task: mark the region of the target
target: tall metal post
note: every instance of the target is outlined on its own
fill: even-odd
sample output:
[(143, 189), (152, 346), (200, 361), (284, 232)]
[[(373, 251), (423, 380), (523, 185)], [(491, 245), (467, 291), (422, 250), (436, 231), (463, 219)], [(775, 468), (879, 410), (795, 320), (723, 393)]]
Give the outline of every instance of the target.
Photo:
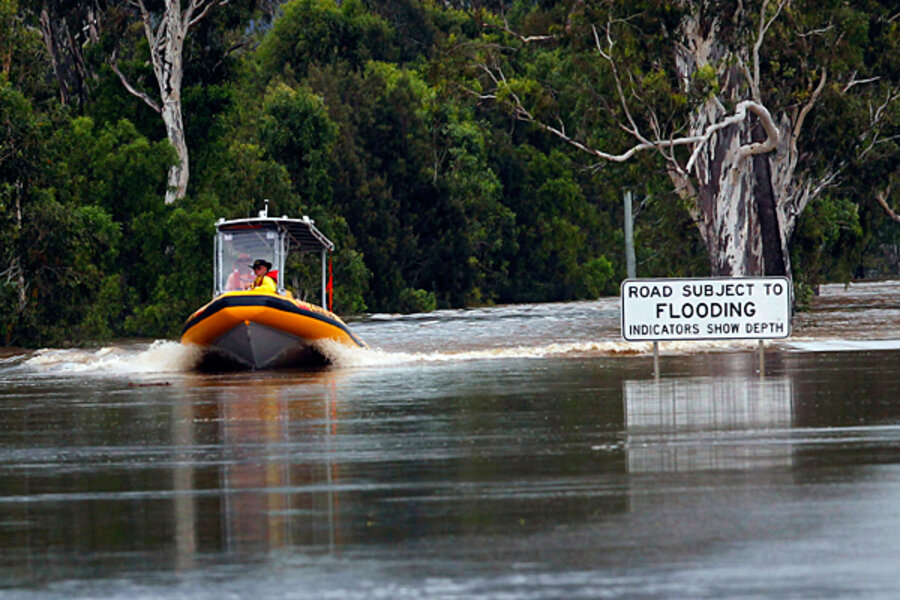
[(322, 270), (321, 291), (321, 305), (326, 311), (328, 307), (327, 302), (327, 286), (326, 282), (327, 276), (327, 264), (326, 251), (324, 248), (321, 252), (321, 266)]
[(221, 274), (224, 267), (223, 262), (221, 242), (221, 234), (217, 229), (217, 233), (214, 238), (214, 258), (213, 281), (213, 298), (221, 292), (220, 285)]
[(634, 246), (633, 225), (632, 192), (629, 190), (624, 193), (624, 228), (625, 240), (626, 268), (627, 278), (632, 279), (636, 278), (636, 262)]

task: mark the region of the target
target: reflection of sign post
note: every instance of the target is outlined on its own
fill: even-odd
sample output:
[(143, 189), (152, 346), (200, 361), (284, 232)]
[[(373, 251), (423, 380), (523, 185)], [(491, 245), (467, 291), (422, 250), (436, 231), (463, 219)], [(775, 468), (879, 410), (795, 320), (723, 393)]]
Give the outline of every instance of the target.
[[(731, 375), (719, 377), (688, 377), (657, 381), (626, 380), (623, 385), (627, 467), (629, 473), (680, 472), (727, 469), (758, 469), (762, 467), (791, 466), (794, 460), (794, 453), (790, 444), (778, 443), (756, 443), (734, 439), (722, 444), (721, 433), (786, 428), (793, 426), (793, 382), (786, 378), (756, 379)], [(717, 433), (709, 438), (697, 433)], [(687, 440), (691, 443), (678, 443)]]
[(763, 339), (786, 338), (790, 335), (791, 289), (789, 279), (782, 277), (761, 277), (757, 278), (667, 279), (639, 279), (627, 280), (621, 285), (622, 315), (622, 336), (629, 341), (697, 340), (728, 339)]

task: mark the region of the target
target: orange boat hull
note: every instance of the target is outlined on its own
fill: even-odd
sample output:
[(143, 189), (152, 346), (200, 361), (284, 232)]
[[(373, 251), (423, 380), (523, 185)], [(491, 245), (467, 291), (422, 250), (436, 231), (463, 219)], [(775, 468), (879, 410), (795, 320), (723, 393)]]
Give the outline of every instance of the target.
[(241, 291), (222, 294), (193, 314), (187, 321), (183, 329), (181, 342), (203, 347), (211, 359), (220, 359), (229, 366), (259, 369), (327, 362), (318, 350), (315, 343), (325, 340), (332, 340), (353, 347), (365, 347), (364, 343), (354, 336), (339, 317), (320, 307), (274, 294)]

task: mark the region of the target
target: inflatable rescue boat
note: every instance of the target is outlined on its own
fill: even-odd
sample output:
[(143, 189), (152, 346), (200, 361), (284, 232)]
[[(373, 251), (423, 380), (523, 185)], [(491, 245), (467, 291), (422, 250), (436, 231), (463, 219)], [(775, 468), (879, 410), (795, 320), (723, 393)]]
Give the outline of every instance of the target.
[[(333, 251), (335, 245), (317, 229), (311, 219), (269, 218), (266, 209), (256, 218), (217, 221), (214, 249), (214, 299), (191, 315), (184, 326), (181, 339), (182, 343), (196, 345), (204, 349), (203, 365), (214, 368), (235, 368), (258, 369), (328, 363), (318, 346), (325, 339), (352, 347), (366, 347), (330, 309), (331, 283), (327, 278), (327, 253)], [(322, 269), (322, 307), (298, 300), (284, 286), (285, 259), (292, 252), (320, 253)], [(249, 289), (254, 279), (251, 260), (261, 260), (272, 265), (267, 275), (275, 281), (276, 290)]]

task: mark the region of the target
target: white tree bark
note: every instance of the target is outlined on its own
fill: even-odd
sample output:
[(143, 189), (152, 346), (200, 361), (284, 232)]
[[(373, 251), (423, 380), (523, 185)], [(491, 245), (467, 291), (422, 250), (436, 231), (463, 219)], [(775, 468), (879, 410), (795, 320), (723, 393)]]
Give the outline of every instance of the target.
[(158, 99), (151, 98), (148, 94), (134, 87), (119, 69), (114, 52), (111, 62), (113, 68), (128, 91), (143, 100), (162, 117), (168, 137), (178, 156), (178, 163), (171, 168), (168, 175), (168, 185), (165, 202), (169, 204), (185, 196), (189, 180), (189, 155), (185, 135), (182, 112), (183, 49), (185, 40), (190, 28), (205, 16), (213, 6), (226, 4), (228, 0), (189, 0), (182, 11), (182, 0), (165, 0), (163, 12), (157, 14), (148, 10), (144, 0), (129, 0), (129, 4), (139, 12), (149, 47), (154, 74), (158, 85)]
[[(17, 254), (13, 259), (13, 263), (12, 272), (16, 279), (18, 290), (18, 312), (23, 312), (27, 303), (27, 288), (25, 276), (25, 271), (21, 264), (20, 258)], [(21, 185), (17, 182), (15, 187), (16, 201), (16, 230), (20, 235), (23, 220), (21, 202)]]
[[(167, 204), (185, 196), (189, 178), (189, 157), (185, 137), (182, 113), (183, 47), (189, 24), (182, 19), (179, 0), (166, 0), (164, 15), (155, 36), (152, 30), (149, 15), (140, 0), (142, 9), (145, 32), (150, 43), (152, 60), (162, 102), (161, 113), (169, 139), (178, 154), (178, 164), (170, 168), (166, 200)], [(189, 20), (191, 11), (194, 7), (194, 2), (190, 2), (184, 18)]]
[[(798, 218), (809, 202), (836, 179), (837, 173), (829, 172), (816, 179), (797, 175), (798, 141), (806, 118), (820, 97), (827, 81), (827, 74), (823, 68), (817, 87), (813, 88), (805, 105), (784, 111), (779, 117), (777, 128), (771, 116), (757, 112), (768, 139), (764, 145), (745, 145), (753, 137), (751, 121), (731, 124), (726, 128), (717, 128), (715, 138), (696, 147), (688, 166), (688, 171), (696, 162), (697, 212), (700, 229), (709, 249), (713, 274), (726, 275), (790, 274), (789, 241), (796, 227)], [(719, 45), (720, 23), (715, 22), (703, 31), (696, 20), (686, 19), (682, 24), (682, 34), (688, 42), (676, 52), (676, 64), (683, 83), (687, 84), (698, 68), (716, 67), (720, 81), (726, 82), (722, 94), (708, 101), (693, 114), (689, 131), (701, 131), (725, 122), (722, 101), (736, 102), (745, 89), (749, 89), (753, 101), (761, 103), (760, 50), (767, 32), (786, 4), (786, 0), (782, 0), (769, 12), (769, 0), (764, 0), (758, 19), (758, 27), (753, 47), (728, 51)], [(745, 161), (747, 156), (772, 151), (768, 155)]]
[[(4, 248), (0, 255), (0, 259), (8, 262), (6, 268), (0, 271), (0, 277), (8, 284), (13, 284), (17, 290), (17, 300), (16, 313), (23, 312), (27, 304), (28, 283), (25, 277), (25, 270), (22, 265), (21, 259), (15, 248), (19, 244), (14, 244), (11, 248)], [(11, 188), (11, 193), (14, 198), (14, 211), (16, 220), (14, 227), (14, 238), (17, 242), (21, 232), (23, 221), (21, 198), (22, 194), (22, 184), (17, 180)]]

